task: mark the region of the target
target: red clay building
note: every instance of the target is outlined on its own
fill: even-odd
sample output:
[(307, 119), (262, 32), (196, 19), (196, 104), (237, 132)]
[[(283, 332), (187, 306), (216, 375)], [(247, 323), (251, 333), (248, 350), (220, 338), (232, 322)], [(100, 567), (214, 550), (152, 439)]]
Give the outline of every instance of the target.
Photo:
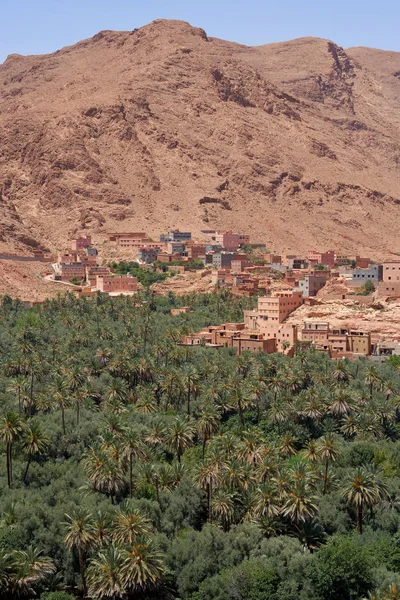
[(321, 264), (332, 269), (335, 265), (335, 252), (331, 250), (326, 252), (318, 252), (314, 250), (309, 252), (308, 257), (308, 261), (313, 264)]
[(96, 275), (96, 288), (100, 291), (106, 293), (132, 293), (137, 291), (138, 287), (136, 278), (126, 275), (117, 275), (110, 274), (106, 275)]

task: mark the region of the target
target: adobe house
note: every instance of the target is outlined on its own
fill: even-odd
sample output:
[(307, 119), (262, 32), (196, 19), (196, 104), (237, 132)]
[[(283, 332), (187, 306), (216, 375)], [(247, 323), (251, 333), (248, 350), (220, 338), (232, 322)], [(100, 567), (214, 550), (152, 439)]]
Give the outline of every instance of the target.
[(335, 265), (335, 253), (332, 249), (326, 252), (318, 252), (313, 250), (308, 253), (308, 261), (313, 264), (321, 264), (332, 269)]
[(383, 274), (383, 270), (382, 265), (371, 265), (366, 269), (357, 269), (351, 271), (351, 279), (348, 283), (348, 285), (353, 286), (359, 286), (363, 285), (368, 281), (370, 281), (376, 285), (382, 280)]
[(137, 291), (138, 285), (137, 278), (126, 275), (115, 275), (111, 273), (107, 275), (96, 275), (96, 287), (100, 292), (109, 293), (133, 293)]
[(244, 351), (255, 352), (262, 352), (266, 354), (271, 354), (276, 352), (276, 341), (273, 339), (265, 339), (262, 334), (251, 331), (244, 330), (238, 334), (233, 336), (231, 340), (232, 348), (236, 348), (240, 356)]
[(71, 245), (71, 250), (77, 252), (84, 249), (89, 248), (92, 244), (92, 240), (90, 235), (85, 236), (87, 237), (80, 237), (74, 240), (72, 240)]
[(250, 235), (230, 231), (220, 232), (215, 233), (212, 239), (217, 244), (221, 246), (228, 251), (234, 251), (238, 249), (241, 245), (250, 243)]
[(326, 275), (308, 274), (303, 279), (299, 280), (298, 285), (295, 289), (302, 292), (304, 298), (317, 295), (318, 291), (324, 287), (326, 283), (327, 279)]
[(206, 255), (206, 246), (203, 244), (186, 243), (186, 249), (187, 255), (190, 260), (194, 260)]
[(400, 261), (396, 260), (397, 261), (385, 261), (382, 266), (382, 278), (383, 282), (389, 283), (396, 283), (400, 281)]
[(85, 267), (81, 262), (73, 262), (69, 263), (61, 263), (61, 275), (60, 277), (61, 281), (70, 281), (73, 279), (80, 280), (84, 280), (86, 272)]
[(320, 321), (305, 321), (301, 333), (301, 337), (302, 341), (320, 344), (327, 344), (330, 330), (329, 323)]

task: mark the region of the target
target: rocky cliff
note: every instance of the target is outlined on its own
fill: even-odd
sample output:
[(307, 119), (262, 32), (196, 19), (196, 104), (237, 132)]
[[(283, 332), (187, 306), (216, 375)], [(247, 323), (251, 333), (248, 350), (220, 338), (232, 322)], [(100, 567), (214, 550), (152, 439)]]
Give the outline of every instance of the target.
[(309, 38), (258, 47), (249, 47), (207, 37), (206, 33), (183, 22), (161, 20), (131, 32), (104, 31), (87, 40), (45, 56), (9, 56), (0, 69), (0, 250), (26, 251), (35, 246), (61, 249), (74, 234), (90, 232), (100, 243), (108, 230), (145, 230), (154, 235), (172, 226), (199, 232), (202, 228), (232, 228), (248, 231), (254, 239), (280, 251), (304, 251), (312, 247), (363, 253), (379, 258), (400, 251), (398, 232), (400, 221), (400, 54), (364, 48), (344, 50), (328, 40)]

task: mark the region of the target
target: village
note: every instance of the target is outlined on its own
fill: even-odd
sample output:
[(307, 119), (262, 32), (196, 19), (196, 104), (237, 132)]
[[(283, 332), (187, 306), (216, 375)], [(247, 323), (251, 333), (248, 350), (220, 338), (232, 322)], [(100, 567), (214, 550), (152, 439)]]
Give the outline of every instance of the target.
[[(282, 255), (267, 250), (265, 244), (251, 242), (249, 235), (240, 232), (207, 230), (201, 231), (201, 239), (194, 239), (189, 231), (172, 230), (160, 236), (159, 241), (154, 241), (144, 232), (108, 233), (108, 243), (117, 249), (130, 249), (136, 257), (137, 264), (144, 269), (168, 273), (172, 277), (192, 271), (199, 280), (206, 278), (216, 290), (228, 289), (234, 297), (257, 297), (257, 309), (244, 311), (243, 322), (211, 326), (199, 332), (185, 336), (179, 344), (186, 346), (224, 347), (235, 348), (240, 355), (243, 351), (271, 353), (279, 352), (291, 356), (298, 347), (307, 345), (326, 353), (333, 359), (367, 357), (379, 361), (391, 354), (400, 355), (400, 344), (398, 340), (376, 337), (368, 331), (330, 325), (329, 321), (316, 318), (303, 320), (302, 325), (291, 322), (290, 316), (303, 305), (314, 306), (321, 290), (328, 290), (325, 295), (338, 300), (353, 298), (372, 304), (382, 299), (389, 301), (400, 297), (400, 260), (389, 260), (377, 265), (370, 257), (342, 255), (331, 250), (321, 252), (312, 250), (306, 256)], [(136, 278), (129, 273), (121, 275), (113, 272), (111, 267), (99, 262), (99, 252), (92, 242), (91, 235), (74, 239), (69, 249), (59, 254), (57, 262), (52, 265), (54, 273), (51, 277), (55, 282), (73, 283), (77, 297), (89, 297), (101, 293), (111, 297), (136, 294), (142, 287)], [(174, 309), (174, 315), (190, 311), (190, 306)]]

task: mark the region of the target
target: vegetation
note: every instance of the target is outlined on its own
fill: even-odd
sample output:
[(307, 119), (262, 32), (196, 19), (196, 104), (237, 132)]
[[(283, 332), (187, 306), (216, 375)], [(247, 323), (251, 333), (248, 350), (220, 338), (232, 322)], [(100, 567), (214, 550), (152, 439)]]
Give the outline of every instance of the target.
[(374, 283), (370, 280), (369, 280), (362, 286), (362, 290), (360, 294), (358, 295), (362, 295), (367, 296), (374, 292), (375, 291), (375, 287)]
[(189, 261), (175, 260), (167, 263), (160, 261), (156, 261), (154, 264), (155, 266), (165, 272), (169, 266), (183, 266), (185, 270), (197, 270), (204, 269), (204, 262), (199, 259), (193, 259)]
[[(177, 346), (183, 335), (214, 323), (241, 320), (244, 309), (252, 308), (252, 299), (233, 300), (226, 290), (209, 295), (154, 297), (148, 290), (134, 297), (78, 299), (68, 294), (29, 309), (5, 296), (0, 305), (0, 598), (39, 598), (43, 600), (69, 600), (76, 598), (218, 600), (349, 600), (398, 598), (400, 591), (400, 483), (399, 370), (392, 361), (376, 366), (367, 360), (334, 362), (311, 348), (297, 348), (295, 357), (246, 353), (239, 357), (232, 350)], [(171, 317), (170, 307), (191, 306), (193, 312)]]
[(136, 262), (132, 261), (121, 261), (117, 263), (115, 261), (110, 264), (112, 271), (116, 274), (124, 275), (129, 274), (137, 278), (138, 282), (142, 284), (144, 287), (149, 288), (152, 284), (164, 281), (169, 276), (164, 273), (155, 272), (151, 269), (142, 267)]

